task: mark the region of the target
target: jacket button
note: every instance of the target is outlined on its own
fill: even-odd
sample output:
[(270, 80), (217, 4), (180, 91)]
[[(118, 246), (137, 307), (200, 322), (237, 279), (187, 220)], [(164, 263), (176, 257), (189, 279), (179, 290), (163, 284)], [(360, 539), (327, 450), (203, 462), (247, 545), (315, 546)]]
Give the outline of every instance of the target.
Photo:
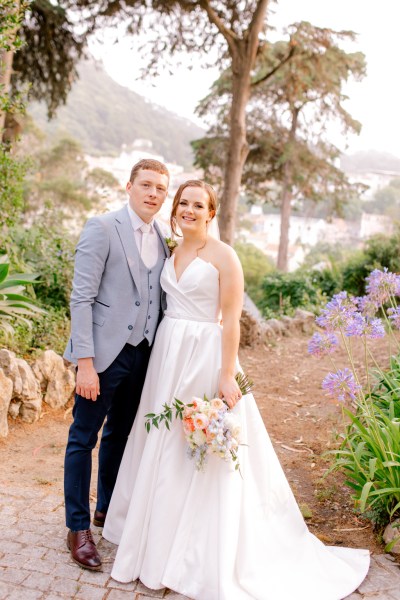
[(148, 334), (149, 332), (149, 330), (145, 330), (145, 334)]
[(138, 301), (136, 301), (135, 304), (136, 306), (140, 306), (140, 302)]
[(150, 300), (149, 303), (152, 304), (152, 300)]
[(152, 286), (150, 284), (149, 288), (152, 289)]
[(149, 314), (147, 318), (150, 319), (151, 317)]
[(133, 325), (128, 325), (128, 329), (131, 330), (133, 329)]

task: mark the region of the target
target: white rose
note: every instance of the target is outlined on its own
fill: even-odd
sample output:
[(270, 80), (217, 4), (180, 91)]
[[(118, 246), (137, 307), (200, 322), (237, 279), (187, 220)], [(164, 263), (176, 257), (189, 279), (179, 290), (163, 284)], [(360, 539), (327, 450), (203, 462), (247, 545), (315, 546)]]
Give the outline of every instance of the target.
[(202, 430), (200, 429), (198, 429), (194, 431), (191, 437), (192, 437), (193, 442), (198, 446), (199, 446), (203, 445), (206, 441), (206, 436)]

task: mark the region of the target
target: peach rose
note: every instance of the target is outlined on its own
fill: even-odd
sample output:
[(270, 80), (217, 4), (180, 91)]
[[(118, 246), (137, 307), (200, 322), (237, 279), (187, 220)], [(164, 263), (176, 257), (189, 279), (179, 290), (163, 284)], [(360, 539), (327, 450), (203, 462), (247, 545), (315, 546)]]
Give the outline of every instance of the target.
[(203, 399), (197, 397), (193, 397), (191, 403), (193, 405), (193, 409), (200, 409), (204, 404), (204, 403)]
[(226, 406), (223, 401), (219, 398), (213, 398), (210, 402), (212, 408), (218, 410), (220, 410)]
[(206, 415), (205, 415), (201, 413), (197, 413), (193, 418), (193, 421), (195, 429), (204, 429), (208, 426), (209, 422), (209, 420)]
[(195, 427), (192, 418), (184, 418), (183, 421), (183, 425), (184, 431), (186, 435), (189, 434), (195, 430)]

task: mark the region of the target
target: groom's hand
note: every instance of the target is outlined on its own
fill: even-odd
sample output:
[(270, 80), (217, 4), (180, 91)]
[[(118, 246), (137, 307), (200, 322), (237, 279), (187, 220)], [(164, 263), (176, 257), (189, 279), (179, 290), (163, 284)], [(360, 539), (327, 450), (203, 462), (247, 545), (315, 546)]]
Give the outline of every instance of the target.
[(76, 393), (81, 396), (89, 400), (95, 401), (100, 393), (99, 377), (93, 365), (93, 358), (83, 358), (78, 360), (78, 367), (76, 381)]

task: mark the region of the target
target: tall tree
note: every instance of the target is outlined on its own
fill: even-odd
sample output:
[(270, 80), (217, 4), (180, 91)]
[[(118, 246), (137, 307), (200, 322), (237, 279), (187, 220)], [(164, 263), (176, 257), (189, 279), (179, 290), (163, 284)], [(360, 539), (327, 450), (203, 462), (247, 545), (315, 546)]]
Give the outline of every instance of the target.
[[(235, 225), (235, 211), (244, 164), (249, 150), (246, 134), (246, 106), (250, 96), (251, 76), (259, 49), (265, 40), (266, 18), (269, 0), (171, 0), (104, 0), (100, 2), (93, 0), (70, 0), (70, 8), (83, 10), (82, 14), (92, 31), (112, 18), (124, 18), (130, 33), (137, 33), (152, 21), (157, 23), (157, 35), (148, 42), (151, 56), (150, 67), (155, 69), (160, 57), (164, 58), (167, 50), (174, 53), (182, 49), (191, 52), (196, 51), (204, 56), (213, 49), (212, 61), (219, 60), (222, 67), (230, 66), (232, 74), (232, 98), (229, 117), (229, 139), (224, 167), (224, 183), (221, 201), (221, 211), (225, 217), (221, 221), (221, 238), (232, 245)], [(289, 50), (288, 56), (282, 58), (284, 62), (291, 56), (293, 50)], [(146, 31), (152, 30), (147, 26)]]
[[(304, 197), (315, 200), (332, 196), (339, 204), (349, 192), (349, 185), (344, 175), (334, 164), (340, 151), (325, 140), (328, 121), (337, 121), (344, 131), (359, 131), (360, 126), (343, 107), (343, 83), (351, 76), (358, 78), (363, 76), (365, 69), (364, 56), (360, 53), (346, 53), (338, 44), (344, 40), (353, 40), (353, 32), (337, 32), (303, 22), (290, 26), (290, 41), (264, 46), (258, 58), (256, 71), (252, 85), (252, 95), (248, 107), (248, 118), (250, 150), (247, 163), (244, 168), (243, 182), (249, 192), (257, 196), (275, 196), (281, 211), (281, 232), (277, 267), (283, 270), (287, 268), (290, 215), (294, 198)], [(207, 162), (214, 167), (214, 176), (223, 169), (220, 158), (229, 143), (228, 118), (225, 99), (232, 95), (232, 74), (227, 70), (215, 84), (210, 96), (203, 101), (200, 107), (201, 114), (218, 111), (218, 122), (211, 129), (208, 136), (195, 144), (198, 165), (206, 168)], [(282, 65), (282, 57), (287, 56), (291, 48), (297, 48), (290, 60)], [(265, 73), (273, 73), (272, 77), (265, 78)]]
[[(56, 56), (66, 49), (68, 58), (81, 51), (80, 42), (96, 30), (117, 20), (122, 21), (127, 25), (127, 33), (135, 34), (145, 30), (148, 40), (146, 45), (149, 50), (149, 66), (147, 73), (156, 71), (160, 61), (164, 60), (168, 52), (174, 54), (182, 50), (198, 53), (214, 64), (218, 60), (222, 69), (229, 66), (232, 73), (232, 98), (229, 117), (229, 139), (224, 166), (224, 183), (221, 201), (221, 211), (224, 217), (221, 223), (221, 238), (232, 244), (235, 224), (235, 211), (244, 164), (249, 151), (246, 133), (246, 107), (250, 96), (251, 76), (259, 50), (265, 43), (267, 10), (270, 0), (100, 0), (60, 0), (56, 6), (49, 0), (33, 0), (32, 8), (45, 7), (45, 14), (61, 14), (60, 23), (65, 22), (66, 29), (59, 28), (62, 34), (67, 34), (67, 43), (61, 42), (56, 49)], [(47, 90), (54, 80), (54, 68), (40, 69), (33, 88), (36, 98), (43, 96), (47, 100), (50, 116), (58, 105), (54, 101), (54, 94), (48, 95)], [(56, 98), (64, 100), (69, 88), (67, 73), (75, 74), (70, 62), (60, 60), (61, 76), (56, 77)], [(79, 11), (79, 25), (86, 28), (77, 45), (64, 9)], [(43, 22), (34, 18), (34, 10), (23, 31), (29, 32), (32, 24), (38, 23), (38, 27), (27, 41), (34, 42), (33, 50), (38, 49), (35, 45), (38, 40), (42, 40)], [(45, 37), (45, 43), (40, 45), (42, 59), (51, 55), (50, 38)], [(20, 73), (24, 73), (25, 80), (32, 80), (21, 56)], [(287, 55), (282, 57), (283, 64), (289, 60), (296, 48), (290, 48)], [(33, 69), (37, 52), (33, 51), (31, 61)], [(266, 72), (263, 77), (267, 79), (271, 74)]]

